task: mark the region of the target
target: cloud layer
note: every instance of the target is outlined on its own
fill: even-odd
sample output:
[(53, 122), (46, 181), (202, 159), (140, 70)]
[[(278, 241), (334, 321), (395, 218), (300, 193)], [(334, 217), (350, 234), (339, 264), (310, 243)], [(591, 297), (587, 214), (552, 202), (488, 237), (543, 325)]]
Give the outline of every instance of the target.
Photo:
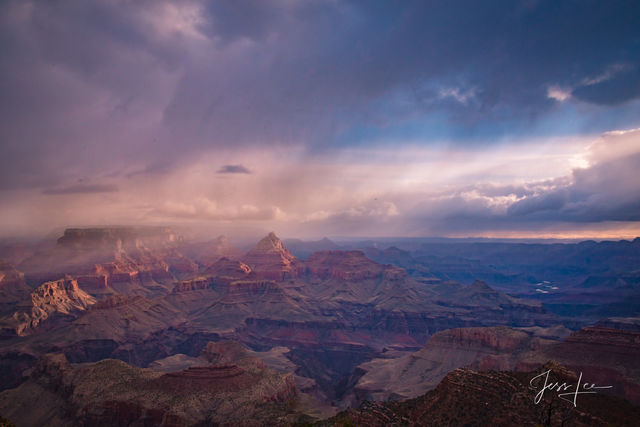
[[(295, 232), (423, 235), (428, 234), (593, 227), (629, 227), (638, 221), (637, 165), (639, 152), (637, 131), (614, 135), (604, 132), (640, 127), (640, 4), (618, 1), (599, 2), (513, 1), (384, 2), (268, 0), (257, 1), (207, 0), (121, 2), (106, 0), (56, 2), (9, 0), (0, 3), (0, 149), (0, 193), (5, 229), (63, 226), (65, 221), (77, 224), (194, 221), (225, 226), (236, 220), (263, 227), (284, 226)], [(597, 141), (626, 141), (603, 150)]]

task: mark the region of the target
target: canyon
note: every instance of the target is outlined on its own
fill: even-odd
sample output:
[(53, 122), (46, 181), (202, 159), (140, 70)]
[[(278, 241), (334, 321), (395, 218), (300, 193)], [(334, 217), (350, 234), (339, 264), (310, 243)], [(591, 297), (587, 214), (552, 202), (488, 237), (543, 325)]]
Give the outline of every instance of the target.
[[(297, 256), (272, 232), (245, 251), (231, 245), (225, 237), (190, 243), (168, 227), (67, 229), (54, 244), (38, 246), (0, 264), (0, 396), (0, 415), (22, 425), (36, 425), (48, 416), (58, 425), (85, 424), (106, 420), (123, 426), (148, 421), (158, 425), (188, 425), (229, 422), (250, 416), (265, 423), (322, 422), (342, 410), (355, 411), (363, 404), (384, 414), (397, 410), (374, 402), (433, 398), (433, 393), (460, 376), (472, 384), (488, 372), (503, 372), (502, 381), (517, 381), (511, 372), (533, 372), (551, 360), (572, 372), (582, 372), (601, 383), (611, 382), (615, 396), (640, 404), (640, 338), (635, 317), (624, 308), (619, 317), (569, 316), (557, 309), (559, 299), (532, 298), (528, 292), (512, 292), (516, 278), (487, 283), (483, 268), (470, 270), (473, 280), (457, 282), (461, 275), (443, 274), (442, 262), (427, 263), (429, 246), (419, 246), (417, 250), (349, 244), (341, 246), (327, 239), (313, 242), (294, 241)], [(605, 285), (591, 276), (566, 287), (601, 291)], [(29, 414), (21, 400), (28, 394), (42, 398), (43, 410)], [(635, 285), (618, 281), (609, 286), (626, 287), (626, 297), (633, 299)], [(370, 416), (348, 411), (348, 417), (369, 421)], [(398, 414), (401, 426), (413, 418)], [(624, 249), (636, 251), (636, 240)], [(195, 394), (202, 399), (197, 406), (192, 401)]]

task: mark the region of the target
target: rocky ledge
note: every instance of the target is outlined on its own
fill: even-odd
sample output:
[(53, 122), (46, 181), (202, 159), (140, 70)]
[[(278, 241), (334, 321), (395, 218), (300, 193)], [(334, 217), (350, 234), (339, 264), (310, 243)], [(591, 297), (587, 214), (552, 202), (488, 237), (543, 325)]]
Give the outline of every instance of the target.
[(530, 388), (530, 381), (549, 370), (549, 382), (576, 384), (577, 374), (553, 362), (549, 362), (535, 371), (528, 372), (478, 371), (465, 368), (457, 369), (447, 374), (435, 389), (414, 399), (392, 402), (364, 402), (359, 409), (350, 409), (317, 424), (323, 426), (341, 426), (346, 425), (369, 426), (430, 426), (453, 425), (487, 425), (500, 426), (523, 425), (564, 425), (583, 426), (636, 425), (640, 417), (640, 407), (634, 406), (627, 401), (602, 394), (580, 395), (576, 406), (560, 398), (556, 392), (546, 391), (538, 403), (534, 400), (538, 390)]
[(249, 371), (232, 364), (192, 367), (182, 371), (163, 374), (147, 369), (137, 368), (118, 360), (108, 359), (93, 364), (71, 365), (62, 354), (47, 354), (39, 361), (29, 380), (16, 388), (0, 393), (0, 414), (19, 425), (161, 425), (168, 426), (237, 424), (250, 425), (263, 425), (267, 422), (284, 424), (287, 417), (294, 417), (287, 403), (298, 396), (291, 374), (280, 374), (267, 368)]

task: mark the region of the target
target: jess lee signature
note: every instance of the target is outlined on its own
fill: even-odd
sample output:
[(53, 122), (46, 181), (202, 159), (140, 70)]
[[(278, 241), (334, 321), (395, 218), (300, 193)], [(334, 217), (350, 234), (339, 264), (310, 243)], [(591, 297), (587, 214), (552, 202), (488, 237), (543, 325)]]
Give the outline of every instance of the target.
[(596, 394), (598, 389), (608, 389), (613, 387), (611, 386), (597, 386), (596, 384), (585, 382), (581, 384), (582, 380), (582, 371), (580, 373), (577, 384), (571, 384), (555, 382), (549, 382), (549, 375), (552, 370), (548, 370), (531, 379), (530, 386), (533, 390), (538, 390), (538, 387), (534, 386), (534, 382), (538, 379), (544, 379), (544, 383), (541, 389), (539, 390), (534, 399), (534, 403), (537, 404), (541, 401), (544, 395), (545, 391), (556, 391), (559, 398), (571, 403), (576, 407), (577, 405), (577, 396), (584, 394)]

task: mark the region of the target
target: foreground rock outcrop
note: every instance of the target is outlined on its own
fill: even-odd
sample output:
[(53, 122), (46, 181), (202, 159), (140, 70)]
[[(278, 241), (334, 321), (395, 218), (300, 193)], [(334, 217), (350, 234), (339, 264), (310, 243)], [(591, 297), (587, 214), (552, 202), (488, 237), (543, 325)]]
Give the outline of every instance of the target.
[(17, 388), (0, 393), (0, 414), (19, 425), (30, 426), (42, 425), (57, 426), (80, 425), (144, 425), (183, 426), (200, 424), (205, 425), (262, 425), (266, 422), (288, 424), (296, 419), (289, 409), (288, 403), (297, 396), (297, 392), (291, 375), (277, 373), (258, 364), (240, 366), (234, 363), (214, 364), (188, 368), (182, 371), (163, 373), (134, 367), (118, 360), (107, 359), (93, 364), (79, 366), (69, 364), (62, 354), (48, 354), (41, 358), (28, 381)]
[(447, 330), (435, 333), (421, 350), (394, 358), (394, 352), (385, 358), (379, 358), (358, 366), (363, 374), (354, 387), (355, 400), (381, 400), (410, 398), (418, 396), (435, 387), (449, 371), (467, 366), (483, 369), (509, 370), (515, 368), (524, 354), (534, 351), (553, 342), (522, 331), (506, 327), (474, 327)]
[(463, 367), (481, 370), (533, 370), (550, 359), (555, 360), (575, 371), (583, 373), (594, 381), (611, 385), (611, 393), (625, 398), (636, 404), (640, 404), (640, 333), (601, 327), (585, 327), (562, 340), (547, 337), (549, 333), (554, 334), (558, 330), (524, 330), (505, 327), (474, 327), (447, 330), (435, 333), (421, 350), (411, 353), (389, 352), (358, 367), (359, 375), (352, 391), (352, 401), (401, 399), (415, 397), (434, 388), (448, 372)]
[(640, 332), (595, 326), (580, 329), (562, 341), (543, 348), (520, 361), (517, 368), (523, 370), (530, 369), (545, 360), (551, 359), (556, 360), (572, 370), (582, 372), (597, 382), (606, 383), (613, 386), (613, 392), (636, 404), (640, 404)]
[(317, 424), (323, 426), (424, 426), (489, 425), (493, 426), (538, 425), (607, 426), (611, 425), (634, 426), (640, 422), (640, 407), (634, 406), (627, 401), (602, 394), (583, 394), (578, 396), (576, 406), (560, 397), (557, 392), (547, 390), (537, 403), (535, 399), (543, 384), (534, 378), (549, 371), (549, 383), (559, 382), (576, 385), (579, 376), (560, 365), (551, 362), (536, 370), (528, 372), (480, 371), (461, 368), (448, 373), (435, 389), (415, 399), (393, 402), (364, 402), (359, 409), (350, 409)]

